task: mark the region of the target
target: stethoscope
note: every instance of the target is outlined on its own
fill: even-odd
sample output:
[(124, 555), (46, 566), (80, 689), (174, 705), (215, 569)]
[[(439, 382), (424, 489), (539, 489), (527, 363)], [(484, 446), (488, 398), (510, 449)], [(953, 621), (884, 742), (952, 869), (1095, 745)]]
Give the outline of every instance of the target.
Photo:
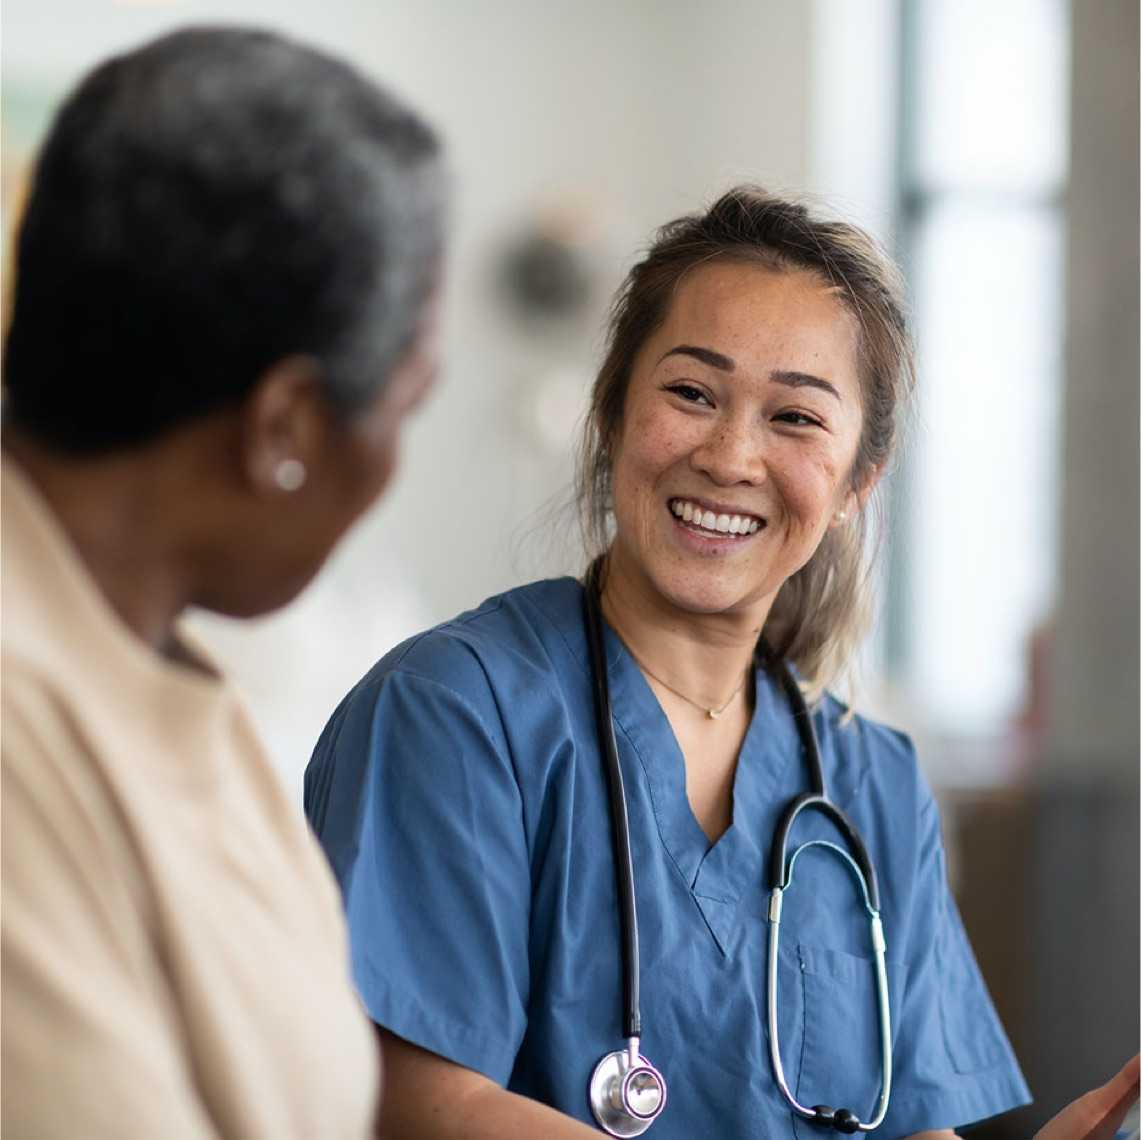
[[(796, 797), (787, 807), (776, 828), (769, 863), (770, 892), (767, 985), (768, 1031), (771, 1063), (778, 1087), (794, 1112), (809, 1122), (844, 1133), (873, 1131), (883, 1122), (888, 1108), (892, 1075), (891, 1026), (885, 959), (886, 944), (881, 920), (877, 879), (869, 854), (852, 821), (828, 798), (812, 718), (799, 685), (786, 666), (775, 660), (760, 646), (757, 663), (776, 672), (790, 704), (809, 769), (810, 790)], [(782, 1064), (778, 1034), (777, 968), (783, 895), (791, 887), (797, 858), (811, 846), (833, 851), (849, 868), (859, 885), (868, 919), (875, 964), (881, 1049), (881, 1085), (875, 1115), (864, 1123), (851, 1109), (802, 1105), (790, 1091)], [(627, 804), (616, 742), (608, 682), (600, 601), (599, 560), (588, 571), (584, 594), (585, 618), (591, 660), (599, 742), (604, 756), (609, 793), (622, 952), (622, 1022), (626, 1048), (606, 1054), (595, 1066), (587, 1092), (594, 1118), (604, 1131), (615, 1137), (635, 1137), (646, 1131), (666, 1106), (667, 1088), (663, 1075), (640, 1053), (639, 940)], [(786, 858), (788, 837), (796, 818), (809, 809), (822, 813), (837, 826), (849, 850), (824, 840), (807, 841)]]

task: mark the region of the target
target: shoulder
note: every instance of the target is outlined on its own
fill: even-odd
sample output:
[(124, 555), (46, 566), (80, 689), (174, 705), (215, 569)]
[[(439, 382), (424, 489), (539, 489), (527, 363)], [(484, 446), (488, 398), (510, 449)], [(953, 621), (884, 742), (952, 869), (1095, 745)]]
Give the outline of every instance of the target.
[[(581, 586), (571, 578), (533, 583), (486, 600), (481, 606), (405, 641), (380, 659), (339, 704), (317, 743), (305, 776), (305, 810), (341, 875), (352, 861), (364, 803), (378, 804), (398, 787), (409, 801), (423, 790), (424, 812), (441, 810), (450, 799), (505, 803), (543, 782), (543, 765), (537, 761), (545, 746), (554, 751), (566, 738), (567, 689), (581, 670), (573, 637), (581, 631)], [(440, 794), (442, 789), (456, 789), (457, 797)]]
[(849, 707), (827, 692), (813, 708), (813, 718), (824, 765), (837, 802), (842, 804), (870, 798), (879, 800), (889, 798), (898, 804), (905, 798), (918, 811), (925, 809), (932, 797), (918, 761), (915, 746), (907, 734), (871, 718), (851, 713)]
[(410, 639), (383, 659), (390, 668), (433, 675), (440, 670), (445, 673), (462, 658), (472, 658), (504, 665), (514, 662), (518, 668), (525, 669), (531, 664), (541, 664), (572, 628), (579, 628), (582, 587), (571, 577), (534, 582), (489, 598), (479, 606)]
[(385, 685), (396, 680), (418, 682), (426, 687), (439, 686), (478, 706), (497, 694), (508, 696), (546, 676), (558, 674), (582, 623), (579, 614), (582, 592), (579, 583), (571, 577), (533, 582), (487, 599), (480, 606), (406, 640), (381, 658), (349, 696), (372, 700)]
[(3, 739), (0, 754), (4, 800), (4, 858), (5, 924), (10, 916), (39, 914), (45, 891), (57, 902), (69, 889), (65, 884), (83, 881), (89, 884), (88, 894), (107, 903), (114, 896), (118, 915), (139, 907), (145, 894), (134, 849), (124, 823), (120, 800), (66, 703), (35, 671), (5, 664), (3, 691), (0, 700)]
[[(512, 751), (512, 740), (534, 728), (535, 721), (564, 702), (563, 689), (585, 658), (580, 610), (582, 589), (573, 578), (535, 582), (492, 597), (476, 608), (406, 640), (381, 658), (347, 695), (330, 720), (314, 754), (315, 761), (335, 753), (361, 758), (379, 754), (378, 741), (387, 736), (386, 761), (406, 754), (415, 742), (434, 742), (453, 734), (454, 740), (477, 734), (506, 756)], [(403, 747), (393, 748), (394, 735)]]

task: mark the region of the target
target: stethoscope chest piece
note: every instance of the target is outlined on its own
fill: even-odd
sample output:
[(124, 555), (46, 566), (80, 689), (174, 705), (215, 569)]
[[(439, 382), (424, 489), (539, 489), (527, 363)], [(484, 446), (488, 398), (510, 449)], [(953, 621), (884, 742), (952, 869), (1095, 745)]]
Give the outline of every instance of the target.
[(589, 1085), (589, 1097), (592, 1111), (599, 1126), (610, 1135), (617, 1137), (636, 1137), (645, 1132), (661, 1112), (666, 1102), (666, 1086), (663, 1076), (640, 1054), (635, 1053), (638, 1063), (632, 1066), (632, 1053), (628, 1050), (618, 1050), (605, 1055), (594, 1068)]

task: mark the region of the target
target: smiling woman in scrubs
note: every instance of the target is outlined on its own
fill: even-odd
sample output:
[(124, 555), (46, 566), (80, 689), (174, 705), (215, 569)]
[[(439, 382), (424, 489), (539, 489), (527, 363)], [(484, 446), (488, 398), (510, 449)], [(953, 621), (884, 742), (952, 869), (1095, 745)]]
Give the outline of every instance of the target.
[[(648, 1134), (666, 1138), (822, 1135), (790, 1111), (771, 1070), (766, 1023), (767, 856), (780, 812), (808, 785), (791, 707), (774, 678), (754, 662), (759, 635), (796, 669), (808, 692), (830, 794), (861, 831), (880, 877), (892, 1016), (894, 1079), (883, 1136), (953, 1128), (1026, 1102), (1029, 1095), (978, 972), (947, 885), (937, 809), (905, 736), (857, 716), (825, 692), (864, 631), (864, 511), (890, 457), (913, 363), (895, 272), (864, 234), (749, 187), (729, 192), (706, 213), (669, 224), (623, 286), (614, 309), (607, 355), (594, 389), (581, 474), (582, 497), (597, 549), (605, 551), (601, 597), (615, 732), (629, 810), (641, 945), (642, 1049), (669, 1082), (668, 1103)], [(587, 1085), (599, 1057), (620, 1046), (622, 964), (606, 777), (598, 744), (581, 583), (568, 577), (517, 588), (391, 651), (350, 693), (328, 724), (306, 776), (306, 808), (344, 889), (357, 985), (381, 1035), (388, 1075), (384, 1136), (590, 1136)], [(788, 1084), (803, 1104), (847, 1105), (867, 1121), (881, 1084), (876, 998), (865, 917), (843, 863), (808, 854), (786, 903), (778, 974), (780, 1047)], [(838, 836), (819, 816), (797, 823), (795, 841)]]

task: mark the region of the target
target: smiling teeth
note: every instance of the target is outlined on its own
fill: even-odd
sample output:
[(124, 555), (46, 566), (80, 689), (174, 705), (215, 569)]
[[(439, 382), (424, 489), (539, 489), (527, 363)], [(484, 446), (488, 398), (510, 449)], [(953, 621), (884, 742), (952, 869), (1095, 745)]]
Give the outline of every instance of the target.
[(722, 514), (716, 515), (710, 510), (705, 511), (690, 502), (682, 500), (673, 500), (670, 504), (671, 512), (683, 521), (713, 532), (746, 535), (756, 533), (761, 524), (761, 520), (749, 516)]

